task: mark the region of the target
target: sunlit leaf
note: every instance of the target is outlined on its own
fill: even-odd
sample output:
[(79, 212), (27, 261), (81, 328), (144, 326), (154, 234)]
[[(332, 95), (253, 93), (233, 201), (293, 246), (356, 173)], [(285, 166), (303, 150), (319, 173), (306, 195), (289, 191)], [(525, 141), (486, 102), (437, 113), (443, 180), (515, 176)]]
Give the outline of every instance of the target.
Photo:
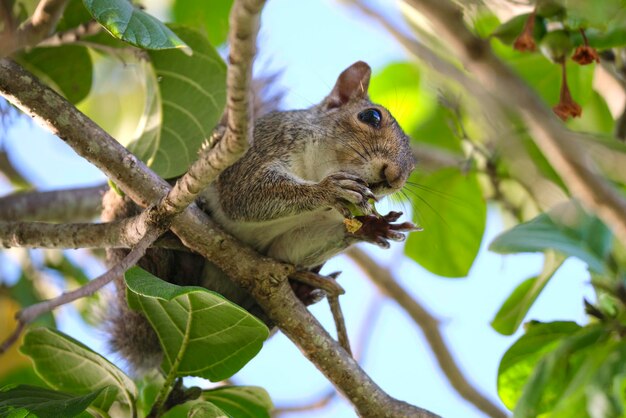
[(86, 409), (98, 396), (104, 388), (99, 389), (82, 396), (78, 396), (52, 390), (40, 387), (27, 385), (21, 385), (17, 386), (0, 389), (0, 416), (18, 416), (23, 413), (27, 416), (34, 416), (40, 418), (74, 417)]
[(177, 376), (194, 376), (203, 377), (215, 381), (220, 381), (233, 375), (258, 353), (269, 334), (269, 330), (263, 323), (243, 309), (217, 294), (200, 287), (181, 287), (165, 282), (138, 268), (133, 268), (125, 274), (128, 291), (128, 300), (131, 307), (144, 313), (156, 331), (164, 351), (163, 369), (168, 373), (173, 369)]
[(270, 412), (273, 408), (273, 403), (266, 390), (260, 387), (248, 386), (229, 386), (203, 391), (202, 398), (212, 403), (228, 414), (232, 418), (270, 418)]
[(534, 322), (528, 324), (526, 333), (515, 342), (506, 352), (500, 362), (498, 373), (498, 393), (503, 403), (510, 409), (514, 408), (522, 394), (523, 389), (538, 362), (543, 356), (556, 348), (562, 339), (581, 329), (575, 322), (563, 322), (541, 323)]
[(608, 336), (610, 332), (601, 325), (593, 325), (581, 329), (570, 336), (564, 338), (553, 351), (545, 354), (537, 364), (525, 384), (521, 395), (515, 408), (514, 416), (521, 418), (534, 418), (556, 406), (572, 411), (568, 406), (566, 398), (572, 394), (569, 390), (579, 373), (581, 365), (592, 356), (596, 355), (597, 344), (601, 344)]
[(612, 235), (610, 231), (597, 217), (588, 215), (576, 203), (566, 203), (555, 208), (547, 213), (543, 213), (532, 220), (518, 225), (496, 237), (488, 249), (502, 254), (526, 252), (542, 252), (548, 250), (556, 250), (568, 256), (574, 256), (587, 263), (591, 270), (600, 273), (607, 272), (609, 268), (605, 263), (606, 256), (611, 247)]
[(551, 251), (547, 251), (545, 255), (543, 270), (538, 276), (530, 278), (521, 283), (506, 300), (491, 323), (492, 327), (501, 334), (510, 335), (514, 333), (522, 322), (525, 316), (530, 308), (545, 286), (565, 260), (564, 256), (558, 255)]
[(414, 222), (424, 228), (423, 231), (410, 234), (405, 247), (405, 254), (433, 273), (447, 277), (462, 277), (467, 275), (476, 256), (481, 243), (486, 221), (486, 205), (476, 178), (473, 173), (463, 174), (457, 169), (450, 168), (439, 171), (429, 176), (424, 177), (414, 174), (409, 181), (419, 184), (419, 186), (406, 186), (414, 209)]
[(125, 0), (83, 0), (84, 5), (96, 21), (106, 28), (113, 36), (140, 48), (157, 50), (161, 49), (182, 48), (188, 50), (188, 46), (173, 32), (159, 20), (135, 7), (132, 3)]
[(194, 2), (186, 0), (176, 0), (171, 8), (176, 22), (203, 29), (206, 33), (209, 40), (213, 45), (217, 46), (225, 42), (227, 37), (229, 26), (229, 13), (232, 6), (233, 0), (206, 1), (200, 2)]
[(434, 112), (437, 105), (436, 96), (424, 87), (421, 82), (420, 70), (415, 64), (408, 62), (398, 62), (389, 65), (373, 76), (368, 92), (372, 101), (381, 104), (387, 108), (406, 132), (411, 132), (421, 123), (428, 119)]
[(115, 400), (128, 405), (133, 403), (137, 392), (134, 382), (118, 368), (100, 355), (74, 339), (56, 330), (45, 328), (33, 328), (26, 333), (21, 351), (32, 359), (36, 372), (52, 388), (75, 394), (85, 394), (106, 387), (93, 404), (106, 411)]

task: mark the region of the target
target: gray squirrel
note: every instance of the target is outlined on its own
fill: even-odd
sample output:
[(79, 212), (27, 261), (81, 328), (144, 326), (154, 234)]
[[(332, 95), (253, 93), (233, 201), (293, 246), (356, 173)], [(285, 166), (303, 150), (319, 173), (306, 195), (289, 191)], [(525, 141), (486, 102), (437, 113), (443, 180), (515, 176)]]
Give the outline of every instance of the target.
[[(402, 213), (394, 212), (382, 217), (374, 214), (370, 200), (377, 200), (402, 188), (416, 163), (409, 144), (409, 139), (387, 109), (370, 101), (367, 93), (371, 72), (369, 65), (359, 60), (342, 72), (330, 94), (318, 104), (308, 109), (270, 112), (256, 120), (251, 147), (241, 159), (223, 172), (198, 198), (198, 205), (228, 232), (260, 253), (294, 265), (303, 270), (316, 270), (330, 258), (356, 242), (368, 241), (383, 247), (389, 247), (388, 240), (401, 241), (414, 226), (409, 222), (394, 224)], [(139, 265), (162, 279), (181, 285), (200, 285), (217, 292), (269, 323), (263, 313), (248, 294), (229, 280), (219, 268), (195, 254), (163, 249), (150, 249)], [(126, 305), (123, 279), (116, 280), (118, 299), (108, 316), (112, 347), (128, 360), (136, 371), (158, 367), (162, 354), (156, 335), (146, 320)], [(140, 210), (130, 201), (111, 191), (104, 196), (102, 218), (106, 221), (134, 215)], [(348, 232), (344, 220), (356, 206), (364, 215), (364, 231)], [(125, 250), (109, 250), (108, 261), (112, 263), (124, 256)]]

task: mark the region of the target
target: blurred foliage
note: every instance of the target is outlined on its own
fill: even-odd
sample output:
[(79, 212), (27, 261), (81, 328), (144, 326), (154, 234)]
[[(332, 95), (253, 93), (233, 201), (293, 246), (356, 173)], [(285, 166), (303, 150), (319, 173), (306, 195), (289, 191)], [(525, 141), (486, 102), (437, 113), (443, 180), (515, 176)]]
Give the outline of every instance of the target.
[[(425, 229), (410, 235), (404, 247), (406, 257), (430, 272), (443, 277), (466, 277), (483, 242), (488, 202), (492, 202), (515, 224), (489, 244), (492, 251), (505, 254), (544, 252), (543, 270), (518, 284), (492, 320), (493, 329), (510, 336), (521, 327), (525, 330), (503, 356), (498, 373), (498, 394), (515, 417), (619, 417), (625, 415), (626, 387), (626, 250), (615, 241), (610, 228), (572, 199), (555, 206), (546, 194), (570, 195), (562, 179), (536, 146), (515, 111), (504, 111), (504, 128), (496, 129), (480, 103), (453, 81), (446, 80), (422, 63), (410, 61), (391, 63), (373, 76), (370, 89), (371, 99), (389, 108), (418, 149), (431, 149), (463, 162), (427, 173), (415, 171), (402, 194), (415, 222)], [(166, 25), (125, 0), (71, 0), (56, 30), (69, 30), (94, 18), (106, 29), (84, 42), (71, 45), (33, 48), (14, 57), (124, 144), (161, 175), (170, 179), (184, 173), (222, 114), (225, 100), (225, 65), (217, 50), (226, 41), (231, 0), (198, 3), (176, 0), (171, 5), (172, 25)], [(218, 380), (231, 376), (258, 352), (269, 330), (247, 312), (204, 289), (178, 287), (153, 280), (145, 271), (132, 270), (127, 277), (130, 303), (149, 317), (168, 356), (163, 365), (167, 378), (160, 375), (136, 381), (85, 345), (55, 330), (54, 316), (46, 315), (27, 333), (21, 348), (34, 366), (15, 348), (4, 354), (0, 366), (0, 413), (30, 411), (43, 415), (62, 406), (67, 417), (89, 411), (105, 415), (109, 409), (146, 416), (174, 377), (193, 375)], [(550, 106), (568, 111), (560, 114), (569, 128), (587, 134), (590, 157), (615, 185), (624, 191), (625, 176), (612, 171), (626, 155), (623, 145), (612, 135), (617, 126), (604, 90), (597, 88), (599, 56), (619, 84), (626, 85), (623, 62), (626, 43), (626, 0), (606, 0), (600, 3), (580, 0), (538, 0), (529, 7), (501, 17), (484, 6), (465, 9), (472, 31), (489, 42), (495, 53)], [(589, 280), (598, 296), (593, 302), (581, 301), (589, 314), (589, 324), (523, 322), (532, 306), (567, 257), (575, 257), (587, 264)], [(199, 399), (173, 408), (164, 416), (177, 417), (192, 413), (204, 416), (268, 417), (273, 404), (264, 389), (242, 386), (203, 391)], [(18, 309), (44, 299), (31, 271), (25, 268), (13, 286), (0, 288), (0, 340), (7, 337)], [(58, 257), (47, 257), (40, 267), (62, 276), (68, 288), (86, 283), (87, 275), (72, 258), (57, 252)], [(421, 17), (407, 13), (406, 20), (422, 41), (446, 54), (446, 44)], [(76, 307), (90, 325), (99, 322), (94, 308), (102, 302), (96, 297)], [(19, 0), (10, 2), (19, 22), (31, 15), (37, 1)], [(203, 318), (215, 305), (223, 308), (209, 321), (216, 329), (196, 328), (193, 319)], [(535, 212), (526, 209), (530, 200)], [(181, 338), (180, 329), (190, 331)]]

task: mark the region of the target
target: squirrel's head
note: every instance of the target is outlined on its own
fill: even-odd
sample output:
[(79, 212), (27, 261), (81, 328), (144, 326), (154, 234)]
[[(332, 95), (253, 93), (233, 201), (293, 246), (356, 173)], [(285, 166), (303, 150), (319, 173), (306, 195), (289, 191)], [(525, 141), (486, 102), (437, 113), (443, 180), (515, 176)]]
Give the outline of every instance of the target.
[(409, 139), (387, 109), (370, 101), (368, 95), (368, 89), (371, 72), (369, 65), (359, 60), (340, 74), (332, 91), (317, 107), (320, 111), (320, 117), (331, 133), (332, 138), (325, 138), (329, 142), (337, 160), (343, 171), (351, 172), (367, 181), (372, 192), (379, 197), (395, 192), (402, 188), (411, 172), (415, 167), (416, 161), (409, 144)]

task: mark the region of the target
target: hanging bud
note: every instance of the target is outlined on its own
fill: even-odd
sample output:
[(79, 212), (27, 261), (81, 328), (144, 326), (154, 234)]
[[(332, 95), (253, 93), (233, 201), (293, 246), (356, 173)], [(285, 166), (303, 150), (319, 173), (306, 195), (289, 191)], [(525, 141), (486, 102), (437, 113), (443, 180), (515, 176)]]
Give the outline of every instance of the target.
[(561, 63), (562, 67), (562, 80), (559, 103), (553, 107), (553, 112), (565, 122), (569, 117), (580, 117), (582, 113), (582, 109), (580, 105), (573, 100), (567, 83), (566, 70), (566, 64), (564, 59)]
[(528, 17), (525, 24), (521, 34), (517, 37), (514, 43), (513, 47), (517, 50), (522, 52), (527, 51), (531, 52), (536, 49), (536, 45), (533, 36), (533, 31), (535, 23), (536, 10), (534, 10)]
[(600, 59), (599, 55), (595, 48), (589, 46), (587, 38), (585, 34), (584, 29), (579, 29), (583, 39), (584, 44), (577, 47), (571, 59), (581, 65), (587, 65), (593, 62), (599, 63)]

